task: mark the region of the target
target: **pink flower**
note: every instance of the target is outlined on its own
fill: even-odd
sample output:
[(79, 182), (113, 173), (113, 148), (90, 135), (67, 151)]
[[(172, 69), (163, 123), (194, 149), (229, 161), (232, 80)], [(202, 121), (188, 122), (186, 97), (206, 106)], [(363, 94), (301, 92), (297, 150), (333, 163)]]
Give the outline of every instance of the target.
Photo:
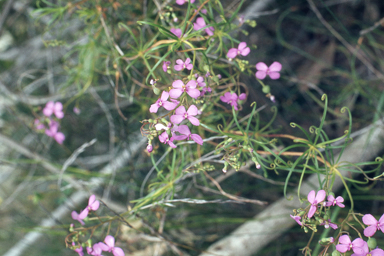
[(190, 70), (194, 67), (193, 66), (190, 62), (191, 62), (191, 59), (189, 58), (187, 58), (184, 63), (181, 59), (176, 60), (176, 63), (179, 65), (175, 65), (174, 68), (177, 71), (181, 71), (185, 68), (189, 70)]
[(212, 89), (209, 87), (203, 87), (201, 92), (200, 96), (204, 96), (206, 92), (212, 92)]
[(262, 80), (263, 79), (268, 75), (269, 75), (271, 79), (275, 80), (279, 78), (280, 78), (280, 74), (278, 72), (282, 69), (282, 65), (278, 62), (273, 62), (269, 68), (265, 63), (261, 62), (260, 62), (256, 64), (256, 69), (258, 70), (255, 75), (256, 75), (257, 78)]
[(74, 106), (73, 111), (74, 113), (78, 115), (82, 112), (81, 111), (79, 108), (75, 107)]
[(152, 144), (148, 144), (146, 148), (148, 153), (151, 153), (153, 151), (153, 147)]
[(48, 125), (50, 126), (49, 129), (46, 129), (45, 132), (47, 136), (54, 138), (57, 142), (57, 143), (62, 144), (65, 139), (65, 135), (63, 133), (59, 132), (58, 131), (59, 124), (55, 121), (51, 120), (50, 124)]
[(170, 147), (175, 148), (176, 148), (176, 146), (173, 142), (174, 139), (173, 136), (169, 139), (169, 134), (168, 136), (167, 132), (163, 132), (162, 134), (158, 136), (160, 142), (166, 144), (168, 144)]
[(363, 246), (354, 250), (354, 254), (350, 255), (353, 256), (384, 256), (384, 251), (382, 249), (378, 248), (371, 251), (369, 251), (369, 248), (367, 242), (363, 241)]
[(376, 231), (380, 229), (384, 234), (384, 213), (381, 217), (378, 222), (371, 214), (365, 214), (362, 219), (364, 224), (367, 225), (368, 225), (368, 227), (364, 229), (364, 235), (367, 237), (372, 237), (376, 232)]
[(115, 240), (113, 236), (107, 235), (104, 241), (104, 243), (100, 242), (98, 244), (99, 248), (103, 250), (104, 251), (113, 252), (111, 253), (115, 256), (125, 256), (125, 254), (123, 250), (121, 248), (113, 246), (115, 245)]
[(234, 107), (235, 110), (238, 110), (237, 106), (238, 104), (238, 100), (244, 100), (246, 98), (246, 94), (244, 93), (240, 94), (238, 97), (236, 93), (227, 92), (224, 94), (225, 95), (220, 97), (221, 101), (222, 101), (229, 104)]
[(355, 239), (352, 243), (348, 235), (341, 235), (339, 239), (339, 243), (340, 244), (336, 245), (336, 250), (342, 253), (344, 253), (350, 250), (351, 249), (356, 253), (359, 249), (359, 248), (363, 247), (365, 242), (360, 238)]
[(37, 130), (40, 130), (45, 129), (44, 123), (43, 125), (40, 121), (41, 120), (35, 119), (34, 122), (34, 124)]
[(323, 190), (318, 191), (317, 196), (314, 190), (313, 190), (311, 191), (310, 191), (307, 197), (309, 202), (311, 203), (311, 205), (310, 209), (308, 213), (308, 218), (310, 218), (313, 216), (317, 209), (317, 205), (322, 202), (325, 198), (326, 194), (327, 193)]
[[(205, 22), (204, 18), (200, 17), (198, 18), (197, 18), (193, 28), (195, 30), (199, 30), (207, 26), (207, 24)], [(213, 33), (214, 29), (212, 26), (211, 27), (205, 28), (205, 32), (210, 36), (211, 36), (215, 33)]]
[(205, 81), (203, 77), (199, 76), (196, 81), (198, 85), (198, 86), (203, 87), (207, 86), (205, 85), (207, 84), (203, 81)]
[(290, 217), (296, 221), (301, 227), (302, 225), (302, 224), (300, 220), (301, 220), (301, 217), (300, 216), (296, 216), (290, 215)]
[(330, 222), (332, 221), (329, 219), (330, 220), (326, 220), (322, 223), (319, 225), (325, 225), (323, 226), (327, 229), (330, 227), (335, 230), (339, 227), (335, 224)]
[[(78, 253), (79, 256), (83, 256), (84, 254), (82, 246), (80, 245), (81, 246), (75, 249), (73, 250)], [(73, 242), (72, 241), (72, 246), (76, 247), (75, 246), (75, 243)]]
[(178, 28), (171, 28), (170, 30), (173, 34), (179, 38), (181, 38), (182, 32), (182, 30)]
[(167, 101), (168, 97), (169, 97), (169, 93), (165, 91), (163, 91), (161, 97), (153, 104), (151, 106), (149, 110), (152, 113), (157, 113), (157, 112), (160, 107), (164, 107), (165, 109), (169, 111), (175, 109), (178, 104), (174, 102), (171, 102)]
[(232, 48), (228, 51), (227, 56), (227, 57), (232, 59), (236, 57), (238, 55), (246, 56), (250, 53), (250, 49), (249, 47), (245, 47), (248, 45), (244, 42), (242, 42), (238, 45), (238, 49), (234, 48)]
[(88, 210), (86, 209), (84, 210), (79, 214), (75, 211), (74, 210), (71, 214), (72, 219), (79, 221), (82, 224), (80, 225), (84, 225), (83, 219), (85, 219), (86, 218), (88, 214)]
[(64, 117), (64, 113), (62, 112), (63, 106), (61, 102), (58, 102), (54, 103), (53, 101), (49, 101), (46, 105), (44, 109), (43, 110), (43, 114), (48, 117), (50, 117), (54, 113), (57, 118), (61, 119)]
[(179, 98), (183, 92), (187, 92), (187, 94), (191, 97), (196, 99), (196, 98), (200, 96), (200, 91), (197, 89), (196, 88), (197, 82), (194, 80), (189, 81), (186, 85), (180, 80), (175, 80), (172, 85), (174, 89), (171, 89), (169, 93), (170, 97), (174, 98), (175, 99)]
[(87, 250), (88, 254), (95, 256), (104, 256), (101, 253), (103, 252), (102, 248), (107, 248), (103, 246), (107, 246), (106, 245), (100, 242), (95, 244), (94, 244), (92, 248), (92, 250), (88, 251), (88, 247)]
[(96, 201), (96, 197), (95, 195), (91, 195), (88, 202), (88, 206), (85, 208), (89, 211), (96, 211), (99, 207), (100, 203), (97, 199)]
[(203, 139), (197, 134), (191, 134), (190, 130), (187, 125), (180, 125), (178, 128), (178, 132), (184, 135), (175, 135), (174, 138), (176, 140), (182, 140), (186, 139), (188, 140), (192, 139), (193, 140), (197, 143), (201, 145), (203, 145)]
[(170, 67), (171, 62), (169, 61), (164, 61), (162, 67), (164, 72), (168, 72), (167, 71)]
[(333, 195), (329, 195), (327, 198), (328, 201), (325, 206), (335, 206), (335, 204), (342, 208), (346, 207), (345, 206), (345, 205), (341, 203), (345, 201), (344, 200), (343, 197), (339, 196), (335, 199)]
[[(187, 0), (176, 0), (176, 2), (178, 5), (182, 5), (187, 2), (189, 1)], [(195, 2), (195, 0), (190, 0), (190, 2), (191, 4)]]
[(187, 112), (184, 106), (181, 106), (176, 109), (175, 114), (170, 117), (170, 121), (175, 124), (177, 124), (181, 123), (184, 119), (188, 119), (193, 125), (198, 126), (200, 125), (199, 120), (195, 117), (198, 113), (198, 110), (196, 106), (195, 105), (191, 105)]

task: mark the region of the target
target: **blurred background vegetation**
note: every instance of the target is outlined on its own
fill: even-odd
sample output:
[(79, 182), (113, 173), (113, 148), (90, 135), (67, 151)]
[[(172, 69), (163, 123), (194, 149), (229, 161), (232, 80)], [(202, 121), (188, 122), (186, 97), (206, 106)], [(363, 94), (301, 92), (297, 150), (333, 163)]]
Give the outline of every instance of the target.
[[(5, 143), (7, 138), (37, 154), (58, 168), (83, 144), (97, 137), (97, 143), (87, 148), (64, 173), (85, 186), (91, 177), (100, 176), (106, 182), (96, 193), (125, 208), (148, 191), (147, 185), (157, 178), (153, 174), (145, 181), (152, 164), (143, 143), (126, 165), (108, 176), (100, 174), (100, 170), (118, 156), (119, 152), (140, 140), (140, 121), (149, 117), (148, 108), (155, 98), (149, 85), (145, 79), (148, 73), (144, 66), (136, 65), (128, 71), (121, 71), (125, 83), (115, 84), (114, 56), (106, 56), (111, 50), (106, 37), (101, 36), (103, 30), (97, 8), (86, 1), (72, 1), (69, 9), (67, 1), (2, 0), (0, 4), (0, 125), (1, 129), (0, 214), (0, 254), (5, 253), (44, 219), (49, 218), (52, 211), (67, 201), (75, 188), (59, 189), (57, 183), (59, 176), (47, 171), (38, 158), (30, 157)], [(296, 0), (263, 0), (267, 5), (250, 17), (258, 23), (255, 28), (245, 25), (237, 36), (238, 40), (255, 46), (247, 59), (250, 63), (279, 61), (283, 64), (282, 79), (268, 82), (277, 100), (274, 104), (262, 94), (253, 74), (241, 76), (249, 91), (248, 104), (254, 101), (267, 108), (259, 114), (262, 122), (267, 123), (273, 114), (269, 108), (274, 105), (279, 109), (273, 127), (278, 133), (303, 136), (298, 129), (292, 129), (289, 124), (294, 121), (306, 129), (319, 123), (324, 105), (319, 99), (325, 92), (329, 98), (329, 111), (324, 128), (330, 139), (342, 136), (348, 125), (348, 120), (339, 111), (345, 105), (352, 111), (354, 132), (382, 118), (383, 99), (384, 40), (383, 33), (384, 2), (380, 0), (342, 0), (314, 1), (324, 20), (319, 19), (306, 1)], [(204, 205), (175, 203), (175, 207), (158, 206), (144, 211), (135, 220), (139, 228), (148, 233), (148, 229), (139, 219), (157, 230), (161, 229), (168, 240), (189, 246), (180, 249), (191, 255), (197, 255), (215, 241), (225, 236), (237, 227), (263, 210), (265, 206), (234, 202)], [(210, 173), (227, 193), (271, 203), (282, 197), (285, 173), (268, 173), (268, 179), (263, 178), (263, 172), (253, 166), (249, 168), (257, 177), (246, 172), (232, 172), (224, 177), (219, 164)], [(111, 37), (120, 45), (135, 44), (131, 34), (117, 25), (120, 21), (128, 26), (147, 18), (156, 19), (156, 13), (152, 13), (156, 1), (110, 1), (94, 1), (105, 10), (105, 21), (111, 28)], [(33, 130), (33, 120), (48, 100), (65, 102), (65, 119), (60, 123), (67, 138), (62, 146), (50, 138)], [(73, 251), (65, 248), (64, 238), (68, 233), (68, 225), (72, 221), (69, 214), (66, 219), (56, 219), (54, 228), (43, 230), (43, 236), (26, 250), (23, 255), (75, 255)], [(256, 255), (301, 255), (298, 249), (307, 245), (308, 237), (298, 225)], [(356, 201), (355, 211), (380, 215), (384, 212), (382, 181), (365, 188), (351, 187)], [(212, 192), (212, 186), (203, 174), (198, 174), (175, 185), (175, 194), (181, 193), (181, 197), (202, 198), (206, 200), (224, 199), (221, 194)], [(148, 251), (154, 244), (131, 230), (121, 227), (120, 244), (128, 255), (153, 255)], [(62, 12), (42, 13), (39, 7), (54, 7), (49, 4), (63, 6)], [(246, 1), (239, 13), (246, 13), (259, 0)], [(159, 255), (176, 255), (176, 251), (169, 248), (157, 248)], [(222, 1), (223, 7), (233, 10), (238, 2)], [(142, 33), (150, 34), (151, 30), (144, 26), (143, 31), (131, 30), (138, 39)], [(296, 187), (299, 177), (292, 177), (290, 188)], [(244, 103), (243, 116), (252, 110)], [(71, 110), (77, 106), (82, 112), (77, 115)], [(176, 13), (181, 13), (176, 6), (172, 3)], [(107, 208), (102, 214), (112, 214)], [(377, 238), (384, 238), (380, 232)]]

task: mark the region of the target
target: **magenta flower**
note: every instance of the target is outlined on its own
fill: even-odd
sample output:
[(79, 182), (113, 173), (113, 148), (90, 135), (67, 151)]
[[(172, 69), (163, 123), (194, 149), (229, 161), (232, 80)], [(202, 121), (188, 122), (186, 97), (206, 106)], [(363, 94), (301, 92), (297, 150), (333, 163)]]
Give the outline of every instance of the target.
[(92, 250), (88, 251), (88, 247), (87, 250), (88, 254), (95, 256), (103, 256), (102, 253), (103, 252), (102, 248), (107, 248), (103, 246), (107, 246), (106, 245), (100, 242), (95, 244), (94, 244), (92, 248)]
[(232, 48), (228, 51), (227, 56), (227, 57), (232, 59), (236, 57), (238, 55), (246, 56), (250, 53), (250, 49), (249, 47), (245, 47), (248, 45), (244, 42), (242, 42), (238, 45), (238, 49), (234, 48)]
[(99, 248), (103, 250), (104, 251), (113, 252), (111, 253), (115, 256), (125, 256), (125, 254), (123, 250), (121, 248), (113, 246), (115, 245), (115, 240), (113, 236), (107, 235), (104, 241), (104, 243), (100, 242), (98, 244)]
[(190, 62), (191, 62), (191, 59), (189, 58), (187, 58), (184, 63), (182, 59), (175, 60), (177, 61), (175, 62), (179, 65), (175, 65), (174, 68), (177, 71), (181, 71), (185, 68), (189, 70), (190, 70), (194, 67), (193, 66)]
[[(74, 251), (78, 253), (79, 256), (83, 256), (84, 254), (82, 246), (80, 244), (80, 247), (74, 249)], [(75, 247), (75, 243), (73, 242), (72, 241), (72, 246)]]
[(168, 72), (167, 71), (170, 67), (171, 62), (169, 61), (164, 61), (162, 67), (164, 72)]
[[(198, 18), (197, 18), (193, 28), (195, 30), (199, 30), (207, 26), (207, 24), (205, 22), (204, 18), (200, 17)], [(210, 36), (211, 36), (215, 33), (213, 33), (214, 29), (212, 26), (211, 27), (205, 28), (205, 32)]]
[(178, 132), (184, 135), (175, 135), (174, 138), (176, 140), (182, 140), (186, 139), (188, 140), (192, 139), (193, 140), (197, 143), (201, 145), (203, 145), (203, 139), (197, 134), (191, 134), (190, 130), (187, 125), (180, 125), (178, 128)]
[(149, 110), (152, 113), (157, 113), (157, 112), (160, 107), (164, 107), (166, 110), (170, 111), (174, 109), (178, 104), (174, 102), (170, 102), (166, 100), (169, 98), (169, 93), (165, 91), (163, 91), (161, 97), (153, 104), (151, 106)]
[(75, 107), (74, 106), (73, 111), (74, 113), (78, 115), (82, 112), (81, 111), (79, 108)]
[(237, 95), (236, 93), (227, 92), (224, 94), (225, 95), (220, 97), (220, 100), (228, 104), (229, 104), (234, 107), (235, 110), (238, 110), (237, 105), (238, 107), (238, 100), (245, 100), (247, 94), (243, 93), (238, 96)]
[(34, 124), (37, 130), (40, 130), (45, 129), (44, 123), (43, 125), (40, 121), (41, 120), (35, 119), (34, 122)]
[(173, 139), (173, 135), (170, 139), (169, 136), (167, 133), (168, 132), (163, 132), (162, 134), (158, 136), (160, 142), (166, 144), (168, 144), (170, 147), (175, 148), (176, 148), (176, 146), (173, 142), (174, 138)]
[(324, 221), (319, 225), (325, 225), (323, 226), (327, 229), (330, 227), (335, 230), (339, 227), (335, 224), (330, 222), (332, 221), (329, 219)]
[(151, 153), (153, 151), (153, 147), (152, 144), (148, 144), (146, 148), (148, 153)]
[(205, 85), (207, 84), (203, 81), (205, 81), (203, 77), (199, 76), (196, 81), (198, 85), (198, 86), (203, 87), (207, 86)]
[(171, 89), (169, 93), (170, 97), (174, 98), (175, 99), (179, 98), (183, 92), (187, 92), (187, 94), (191, 97), (195, 99), (200, 96), (200, 91), (197, 89), (196, 88), (197, 82), (194, 80), (189, 81), (186, 85), (180, 80), (175, 80), (172, 85), (174, 89)]
[(171, 28), (170, 30), (173, 34), (179, 38), (181, 38), (182, 32), (183, 31), (179, 28)]
[(51, 120), (50, 124), (48, 125), (50, 126), (49, 129), (46, 129), (45, 132), (47, 136), (54, 138), (57, 142), (57, 143), (62, 144), (65, 139), (65, 135), (63, 133), (59, 132), (58, 133), (59, 124), (55, 121)]
[(80, 225), (84, 225), (83, 219), (85, 219), (86, 218), (88, 214), (88, 210), (86, 209), (84, 210), (79, 214), (75, 211), (74, 210), (71, 214), (72, 219), (79, 221), (82, 224)]
[(363, 246), (359, 248), (356, 248), (356, 250), (354, 250), (354, 254), (350, 255), (353, 256), (384, 256), (384, 251), (382, 249), (378, 248), (371, 251), (369, 251), (369, 248), (367, 242), (363, 241)]
[[(176, 2), (178, 5), (182, 5), (187, 2), (189, 1), (187, 0), (176, 0)], [(195, 2), (195, 0), (190, 0), (190, 2), (191, 4)]]
[(362, 247), (363, 247), (365, 242), (360, 238), (355, 239), (352, 243), (348, 235), (343, 235), (339, 237), (339, 243), (340, 244), (336, 245), (336, 250), (342, 253), (344, 253), (350, 250), (351, 248), (355, 253), (360, 250), (358, 249)]
[(290, 215), (290, 217), (296, 221), (301, 227), (302, 225), (302, 224), (300, 220), (301, 220), (301, 217), (300, 216), (296, 216)]
[(91, 211), (96, 211), (99, 207), (100, 203), (97, 199), (96, 201), (96, 197), (95, 195), (91, 195), (88, 202), (88, 207), (87, 205), (86, 210)]
[(325, 206), (335, 206), (335, 204), (342, 208), (346, 207), (345, 206), (345, 205), (341, 203), (345, 201), (344, 200), (343, 197), (339, 196), (335, 199), (333, 195), (329, 195), (327, 198), (328, 202), (326, 202)]
[(203, 87), (201, 92), (200, 96), (204, 96), (206, 92), (212, 92), (212, 89), (209, 87)]
[(261, 80), (265, 78), (268, 74), (269, 75), (271, 79), (275, 80), (279, 78), (280, 78), (280, 76), (279, 72), (282, 68), (282, 65), (278, 62), (273, 62), (269, 68), (265, 63), (261, 62), (260, 62), (256, 64), (256, 69), (258, 70), (255, 74), (257, 78)]
[(376, 232), (376, 231), (380, 229), (384, 234), (384, 213), (381, 217), (378, 222), (371, 214), (365, 214), (362, 219), (364, 224), (367, 225), (368, 225), (368, 227), (364, 229), (364, 235), (367, 237), (372, 237)]
[(311, 205), (310, 209), (308, 213), (308, 218), (310, 218), (313, 216), (317, 209), (317, 205), (323, 201), (324, 201), (326, 194), (327, 193), (323, 190), (318, 191), (317, 196), (314, 190), (313, 190), (311, 191), (310, 191), (307, 197), (308, 201), (312, 204)]
[(193, 125), (197, 126), (201, 125), (200, 124), (199, 120), (195, 117), (198, 113), (198, 110), (196, 106), (195, 105), (191, 105), (187, 112), (184, 106), (181, 106), (176, 109), (175, 114), (170, 117), (170, 121), (175, 124), (177, 124), (181, 123), (184, 119), (188, 119)]
[(53, 101), (49, 101), (46, 105), (44, 109), (43, 110), (43, 114), (48, 117), (50, 117), (54, 113), (57, 118), (61, 119), (64, 117), (64, 113), (62, 112), (63, 106), (61, 102), (58, 102), (54, 103)]

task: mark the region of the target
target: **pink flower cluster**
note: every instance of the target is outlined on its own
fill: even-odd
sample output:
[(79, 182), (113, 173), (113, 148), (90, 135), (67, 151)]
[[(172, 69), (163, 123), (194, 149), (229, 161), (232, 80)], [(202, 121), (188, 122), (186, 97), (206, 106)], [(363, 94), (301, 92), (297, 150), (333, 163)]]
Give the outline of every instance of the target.
[(63, 106), (61, 102), (57, 102), (49, 101), (43, 110), (43, 114), (48, 118), (47, 123), (48, 121), (48, 128), (44, 127), (46, 126), (38, 119), (35, 119), (34, 124), (37, 130), (45, 130), (46, 135), (55, 139), (57, 143), (62, 144), (65, 139), (65, 135), (63, 133), (59, 132), (59, 123), (51, 118), (52, 115), (56, 116), (57, 119), (61, 119), (65, 116), (62, 110)]
[(339, 239), (339, 243), (340, 244), (336, 245), (336, 250), (340, 252), (341, 253), (345, 253), (348, 251), (352, 250), (354, 253), (350, 256), (384, 256), (384, 252), (382, 249), (378, 248), (374, 249), (370, 251), (367, 242), (360, 238), (357, 238), (351, 242), (350, 236), (346, 235), (341, 235)]
[[(163, 91), (160, 97), (155, 103), (151, 105), (149, 111), (152, 113), (156, 113), (162, 107), (169, 111), (173, 111), (173, 113), (170, 117), (170, 123), (162, 118), (162, 122), (156, 121), (154, 126), (160, 142), (168, 145), (173, 148), (177, 148), (173, 141), (180, 140), (192, 140), (201, 145), (203, 144), (203, 139), (197, 134), (192, 134), (187, 125), (181, 124), (184, 120), (188, 120), (193, 126), (199, 126), (200, 124), (198, 117), (201, 113), (195, 104), (190, 104), (186, 106), (185, 99), (188, 99), (187, 95), (194, 100), (203, 96), (207, 92), (211, 92), (211, 88), (205, 83), (205, 78), (196, 74), (195, 77), (196, 80), (189, 80), (186, 84), (181, 80), (175, 80), (172, 84), (172, 88), (168, 91)], [(184, 61), (181, 59), (176, 60), (176, 64), (173, 68), (177, 71), (181, 71), (185, 69), (190, 70), (194, 69), (190, 58), (188, 58)], [(167, 72), (171, 64), (169, 61), (163, 61), (163, 71)], [(154, 150), (150, 139), (146, 149), (150, 153)], [(185, 105), (179, 105), (181, 101)], [(177, 100), (182, 97), (182, 100)]]
[[(124, 251), (120, 248), (115, 246), (115, 238), (109, 235), (105, 237), (104, 242), (95, 243), (92, 247), (87, 247), (86, 250), (89, 255), (98, 256), (102, 256), (103, 251), (107, 252), (111, 252), (115, 256), (125, 256)], [(91, 195), (88, 201), (88, 204), (85, 209), (78, 214), (75, 210), (71, 213), (72, 219), (79, 221), (81, 225), (85, 225), (83, 220), (87, 217), (90, 211), (97, 211), (101, 203), (97, 200), (95, 195)], [(79, 254), (79, 256), (84, 256), (83, 248), (81, 245), (76, 247), (72, 242), (73, 250)]]

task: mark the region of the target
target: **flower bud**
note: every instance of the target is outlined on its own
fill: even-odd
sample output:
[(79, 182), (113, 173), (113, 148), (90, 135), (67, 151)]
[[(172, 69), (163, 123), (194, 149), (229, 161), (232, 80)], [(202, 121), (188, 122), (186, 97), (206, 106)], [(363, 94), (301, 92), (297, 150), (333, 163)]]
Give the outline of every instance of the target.
[(375, 238), (369, 238), (367, 242), (369, 248), (372, 249), (373, 249), (377, 247), (377, 242)]
[(332, 252), (331, 256), (341, 256), (340, 252), (336, 250)]
[(266, 86), (263, 86), (262, 91), (262, 92), (266, 94), (269, 93), (270, 93), (270, 88), (267, 84)]
[(148, 144), (146, 150), (147, 148), (148, 153), (151, 153), (153, 151), (153, 147), (152, 144)]
[(72, 232), (74, 231), (74, 225), (72, 222), (70, 225), (69, 231)]

